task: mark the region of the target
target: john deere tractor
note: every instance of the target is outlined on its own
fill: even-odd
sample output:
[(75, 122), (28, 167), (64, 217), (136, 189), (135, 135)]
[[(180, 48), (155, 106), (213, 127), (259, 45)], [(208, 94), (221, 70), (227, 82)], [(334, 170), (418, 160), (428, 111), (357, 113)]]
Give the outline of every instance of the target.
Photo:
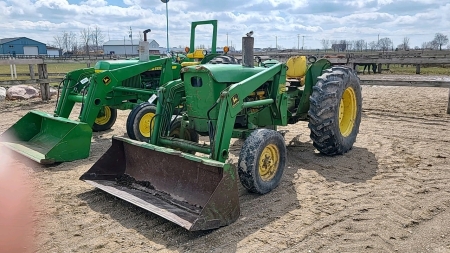
[[(148, 143), (138, 142), (127, 138), (113, 137), (111, 148), (80, 178), (96, 187), (163, 217), (189, 230), (205, 230), (227, 225), (235, 221), (240, 215), (238, 191), (238, 179), (247, 190), (260, 194), (266, 194), (279, 185), (287, 160), (285, 141), (277, 126), (284, 126), (302, 121), (309, 121), (310, 136), (315, 147), (322, 153), (328, 155), (339, 155), (348, 152), (355, 142), (360, 125), (362, 100), (359, 79), (351, 68), (342, 66), (334, 67), (324, 58), (307, 66), (306, 62), (297, 66), (304, 72), (304, 86), (298, 82), (286, 83), (287, 66), (282, 63), (276, 63), (268, 67), (253, 67), (253, 37), (243, 37), (243, 64), (206, 64), (181, 68), (181, 79), (172, 81), (157, 90), (158, 99), (151, 137)], [(236, 166), (228, 160), (231, 137), (245, 139)], [(186, 108), (178, 125), (178, 134), (173, 134), (174, 112), (180, 103)], [(193, 133), (209, 137), (208, 143), (198, 143), (197, 138), (191, 138)]]
[[(187, 54), (183, 61), (176, 62), (171, 58), (161, 58), (157, 56), (148, 56), (149, 48), (146, 36), (150, 30), (144, 31), (144, 41), (140, 43), (140, 55), (139, 59), (100, 61), (92, 68), (79, 69), (68, 73), (61, 84), (62, 88), (54, 113), (50, 114), (39, 111), (31, 111), (0, 135), (0, 144), (40, 163), (45, 164), (83, 159), (89, 157), (92, 131), (104, 131), (110, 129), (116, 121), (117, 110), (131, 110), (127, 120), (127, 133), (130, 138), (140, 141), (149, 141), (151, 128), (150, 123), (155, 115), (157, 100), (151, 99), (151, 103), (147, 101), (155, 94), (158, 88), (180, 78), (180, 70), (182, 66), (195, 65), (201, 64), (221, 58), (215, 51), (217, 34), (217, 20), (202, 21), (192, 22), (190, 47), (186, 49)], [(212, 51), (208, 53), (201, 49), (195, 49), (195, 28), (200, 25), (213, 25)], [(68, 119), (76, 103), (81, 103), (81, 110), (77, 121)], [(177, 105), (175, 113), (179, 114), (181, 107)]]

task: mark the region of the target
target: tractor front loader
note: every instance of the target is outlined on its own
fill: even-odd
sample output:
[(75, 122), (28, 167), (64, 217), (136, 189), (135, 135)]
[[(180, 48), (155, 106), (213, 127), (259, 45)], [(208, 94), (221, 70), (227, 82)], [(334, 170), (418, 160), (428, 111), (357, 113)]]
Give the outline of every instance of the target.
[[(173, 65), (170, 58), (163, 58), (146, 62), (142, 62), (110, 70), (103, 70), (96, 73), (94, 68), (81, 69), (68, 73), (63, 83), (63, 89), (57, 103), (56, 109), (53, 114), (33, 110), (29, 112), (11, 127), (0, 135), (0, 143), (5, 146), (41, 164), (49, 164), (57, 162), (72, 161), (89, 157), (92, 130), (105, 130), (111, 127), (116, 118), (116, 109), (131, 109), (139, 101), (145, 101), (155, 92), (155, 88), (174, 79)], [(77, 121), (68, 119), (75, 103), (82, 103), (81, 110)], [(159, 68), (161, 72), (156, 81), (154, 77), (149, 77), (147, 82), (143, 80), (149, 69)]]
[[(180, 78), (180, 70), (182, 65), (198, 65), (221, 56), (215, 53), (217, 34), (217, 20), (193, 21), (191, 27), (191, 49), (187, 48), (186, 62), (176, 62), (171, 58), (162, 58), (148, 54), (147, 34), (150, 30), (144, 31), (144, 41), (140, 43), (140, 55), (138, 59), (101, 61), (97, 62), (94, 67), (76, 70), (69, 72), (61, 83), (62, 88), (53, 114), (37, 111), (31, 111), (0, 135), (0, 144), (42, 164), (51, 164), (57, 162), (71, 161), (85, 158), (89, 156), (92, 131), (104, 131), (110, 129), (116, 121), (117, 110), (131, 110), (127, 120), (126, 128), (128, 136), (134, 140), (143, 141), (149, 141), (151, 128), (150, 123), (155, 115), (157, 100), (150, 99), (156, 92), (157, 88)], [(213, 25), (212, 47), (213, 51), (209, 54), (203, 53), (203, 50), (194, 50), (195, 28), (200, 25)], [(81, 103), (81, 110), (77, 121), (68, 119), (76, 103)]]
[[(361, 92), (358, 79), (353, 70), (346, 67), (332, 67), (328, 61), (320, 60), (311, 64), (304, 75), (304, 87), (286, 82), (286, 64), (276, 63), (268, 67), (253, 67), (253, 37), (243, 37), (243, 65), (211, 64), (184, 67), (181, 71), (181, 80), (174, 81), (158, 89), (158, 101), (153, 131), (149, 143), (137, 142), (127, 138), (113, 137), (112, 146), (80, 179), (102, 190), (165, 218), (191, 231), (211, 229), (231, 224), (240, 216), (238, 181), (249, 191), (261, 194), (268, 193), (280, 184), (287, 158), (285, 142), (282, 134), (276, 130), (278, 126), (284, 126), (308, 119), (314, 146), (321, 152), (328, 155), (343, 154), (351, 149), (356, 139), (361, 118)], [(231, 138), (245, 138), (236, 167), (228, 161)], [(171, 117), (176, 105), (184, 101), (186, 109), (182, 116), (177, 134), (173, 134), (172, 125), (178, 122)], [(209, 137), (209, 143), (200, 143), (191, 137), (191, 132)]]

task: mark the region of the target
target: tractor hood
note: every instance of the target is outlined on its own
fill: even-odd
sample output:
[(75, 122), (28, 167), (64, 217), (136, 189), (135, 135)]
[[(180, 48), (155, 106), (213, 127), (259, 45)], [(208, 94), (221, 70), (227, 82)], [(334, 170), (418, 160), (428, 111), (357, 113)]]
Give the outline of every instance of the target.
[(189, 72), (193, 73), (204, 72), (209, 72), (210, 76), (218, 83), (236, 83), (246, 79), (266, 69), (262, 67), (257, 67), (251, 68), (240, 65), (234, 64), (226, 65), (228, 64), (203, 64), (205, 65), (189, 66), (182, 68), (181, 73), (182, 75)]
[[(110, 70), (117, 69), (123, 67), (128, 66), (142, 62), (137, 58), (131, 58), (133, 59), (119, 60), (107, 60), (99, 61), (95, 64), (94, 69), (97, 70)], [(161, 57), (152, 55), (150, 57), (149, 55), (149, 60), (153, 60), (158, 59)]]

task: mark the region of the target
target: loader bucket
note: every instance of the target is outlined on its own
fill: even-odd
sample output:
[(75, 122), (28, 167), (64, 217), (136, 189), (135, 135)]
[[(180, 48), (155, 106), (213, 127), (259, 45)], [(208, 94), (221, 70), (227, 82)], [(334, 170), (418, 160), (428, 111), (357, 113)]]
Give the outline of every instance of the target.
[(92, 130), (88, 124), (75, 121), (64, 118), (58, 117), (39, 111), (30, 111), (10, 128), (0, 135), (0, 144), (25, 156), (41, 164), (51, 164), (56, 162), (71, 161), (89, 157), (90, 146), (92, 134)]
[(212, 229), (231, 224), (236, 221), (240, 214), (237, 180), (237, 174), (232, 164), (222, 163), (206, 158), (196, 156), (171, 149), (119, 137), (113, 137), (111, 147), (80, 179), (106, 192), (158, 215), (191, 231)]

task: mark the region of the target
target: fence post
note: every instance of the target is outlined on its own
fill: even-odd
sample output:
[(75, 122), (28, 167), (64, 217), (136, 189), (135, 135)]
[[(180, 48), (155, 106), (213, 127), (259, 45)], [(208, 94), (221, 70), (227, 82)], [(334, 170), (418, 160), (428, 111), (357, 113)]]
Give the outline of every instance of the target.
[(448, 104), (447, 110), (447, 114), (450, 114), (450, 87), (449, 89)]
[(29, 64), (30, 78), (31, 79), (35, 79), (34, 64)]
[(420, 64), (417, 64), (416, 67), (416, 74), (420, 74), (420, 66), (421, 68)]
[[(50, 92), (49, 83), (47, 83), (43, 82), (45, 83), (40, 83), (40, 88), (42, 101), (44, 101), (48, 102), (49, 99), (50, 101)], [(47, 65), (45, 64), (38, 64), (38, 72), (39, 78), (40, 80), (44, 79), (48, 79)]]

